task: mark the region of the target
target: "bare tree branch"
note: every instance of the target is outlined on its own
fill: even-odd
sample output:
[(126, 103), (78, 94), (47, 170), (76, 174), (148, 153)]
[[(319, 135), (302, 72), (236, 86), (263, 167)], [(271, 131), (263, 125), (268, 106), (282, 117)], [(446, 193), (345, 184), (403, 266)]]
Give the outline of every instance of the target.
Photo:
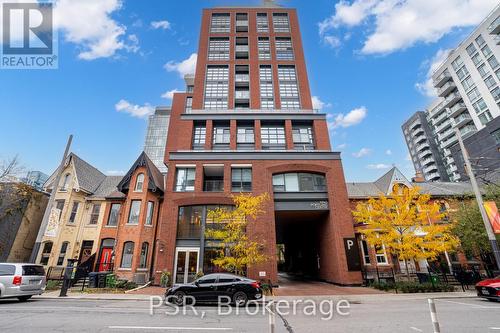
[(15, 157), (10, 158), (0, 161), (0, 182), (6, 182), (11, 180), (17, 177), (23, 172), (25, 171), (24, 167), (22, 166), (18, 155), (13, 156)]

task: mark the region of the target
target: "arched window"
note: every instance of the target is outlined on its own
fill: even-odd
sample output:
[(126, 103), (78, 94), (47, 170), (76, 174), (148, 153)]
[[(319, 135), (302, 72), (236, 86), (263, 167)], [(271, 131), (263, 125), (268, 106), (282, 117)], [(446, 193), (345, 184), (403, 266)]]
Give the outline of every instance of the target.
[(64, 175), (63, 182), (60, 189), (64, 191), (68, 190), (70, 178), (71, 175), (68, 173)]
[(123, 248), (121, 264), (121, 268), (131, 268), (132, 266), (132, 262), (134, 251), (134, 242), (129, 241), (124, 243)]
[(307, 173), (285, 173), (273, 175), (273, 188), (275, 192), (326, 192), (326, 181), (325, 176), (321, 174)]
[(66, 253), (68, 249), (69, 242), (63, 242), (61, 246), (61, 247), (57, 263), (57, 266), (61, 266), (64, 264), (64, 260), (66, 255)]
[(147, 261), (149, 245), (147, 242), (143, 242), (141, 247), (140, 260), (139, 268), (147, 268)]
[(53, 242), (49, 241), (47, 241), (46, 243), (45, 241), (43, 248), (40, 261), (40, 264), (45, 265), (47, 265), (49, 260), (50, 254), (53, 246)]
[(137, 175), (135, 187), (134, 191), (137, 192), (142, 192), (143, 188), (144, 180), (144, 175), (145, 174), (141, 173)]

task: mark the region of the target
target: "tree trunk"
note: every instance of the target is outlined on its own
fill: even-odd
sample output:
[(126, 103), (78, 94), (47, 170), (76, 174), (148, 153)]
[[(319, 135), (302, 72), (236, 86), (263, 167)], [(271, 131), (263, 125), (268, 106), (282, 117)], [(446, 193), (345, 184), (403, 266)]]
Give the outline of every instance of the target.
[(408, 260), (406, 259), (404, 259), (406, 272), (408, 282), (410, 282), (410, 275), (408, 265)]

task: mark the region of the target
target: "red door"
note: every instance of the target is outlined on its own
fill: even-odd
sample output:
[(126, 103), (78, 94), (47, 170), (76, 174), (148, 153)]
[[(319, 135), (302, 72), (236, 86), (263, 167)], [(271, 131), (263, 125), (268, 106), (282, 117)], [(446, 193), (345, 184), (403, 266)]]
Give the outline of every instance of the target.
[(103, 248), (101, 253), (101, 257), (99, 265), (99, 272), (108, 271), (112, 270), (111, 269), (111, 260), (113, 248)]

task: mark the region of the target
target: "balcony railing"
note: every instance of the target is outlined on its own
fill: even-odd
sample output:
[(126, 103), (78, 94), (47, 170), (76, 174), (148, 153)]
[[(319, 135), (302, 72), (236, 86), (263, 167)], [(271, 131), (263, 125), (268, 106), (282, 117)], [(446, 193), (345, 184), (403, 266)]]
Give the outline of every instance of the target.
[(446, 96), (449, 92), (453, 91), (456, 87), (455, 83), (452, 81), (450, 81), (448, 82), (438, 89), (438, 94), (441, 98), (442, 97)]
[(222, 192), (224, 187), (224, 183), (223, 179), (219, 180), (206, 180), (204, 181), (204, 185), (203, 187), (205, 192)]
[(458, 126), (473, 119), (471, 117), (469, 114), (465, 113), (463, 115), (462, 113), (459, 117), (455, 118), (454, 117), (454, 122), (455, 126)]
[(247, 45), (236, 45), (235, 51), (237, 52), (241, 52), (245, 53), (244, 52), (248, 53), (249, 51), (249, 46)]
[(457, 92), (453, 92), (455, 93), (450, 94), (445, 100), (444, 106), (446, 107), (450, 107), (460, 100), (461, 99), (461, 95)]
[(423, 169), (424, 173), (430, 173), (432, 171), (437, 170), (437, 166), (434, 164), (429, 166), (428, 166)]
[(235, 76), (235, 80), (237, 83), (242, 82), (249, 82), (249, 74), (236, 74)]
[(467, 108), (465, 104), (466, 103), (461, 102), (454, 105), (454, 106), (450, 108), (450, 116), (453, 116), (461, 112), (466, 110)]
[(281, 113), (282, 114), (300, 114), (304, 113), (315, 114), (322, 114), (321, 110), (317, 109), (193, 109), (189, 110), (185, 110), (187, 114), (246, 114), (253, 113), (260, 114), (264, 113), (265, 114)]
[(238, 99), (249, 99), (250, 97), (250, 92), (247, 90), (239, 90), (235, 91), (235, 98)]
[(499, 34), (500, 32), (500, 16), (499, 16), (492, 22), (488, 28), (489, 33), (494, 35), (495, 34)]
[(440, 87), (444, 85), (444, 83), (445, 83), (452, 78), (450, 73), (446, 70), (434, 79), (434, 84), (438, 87)]

